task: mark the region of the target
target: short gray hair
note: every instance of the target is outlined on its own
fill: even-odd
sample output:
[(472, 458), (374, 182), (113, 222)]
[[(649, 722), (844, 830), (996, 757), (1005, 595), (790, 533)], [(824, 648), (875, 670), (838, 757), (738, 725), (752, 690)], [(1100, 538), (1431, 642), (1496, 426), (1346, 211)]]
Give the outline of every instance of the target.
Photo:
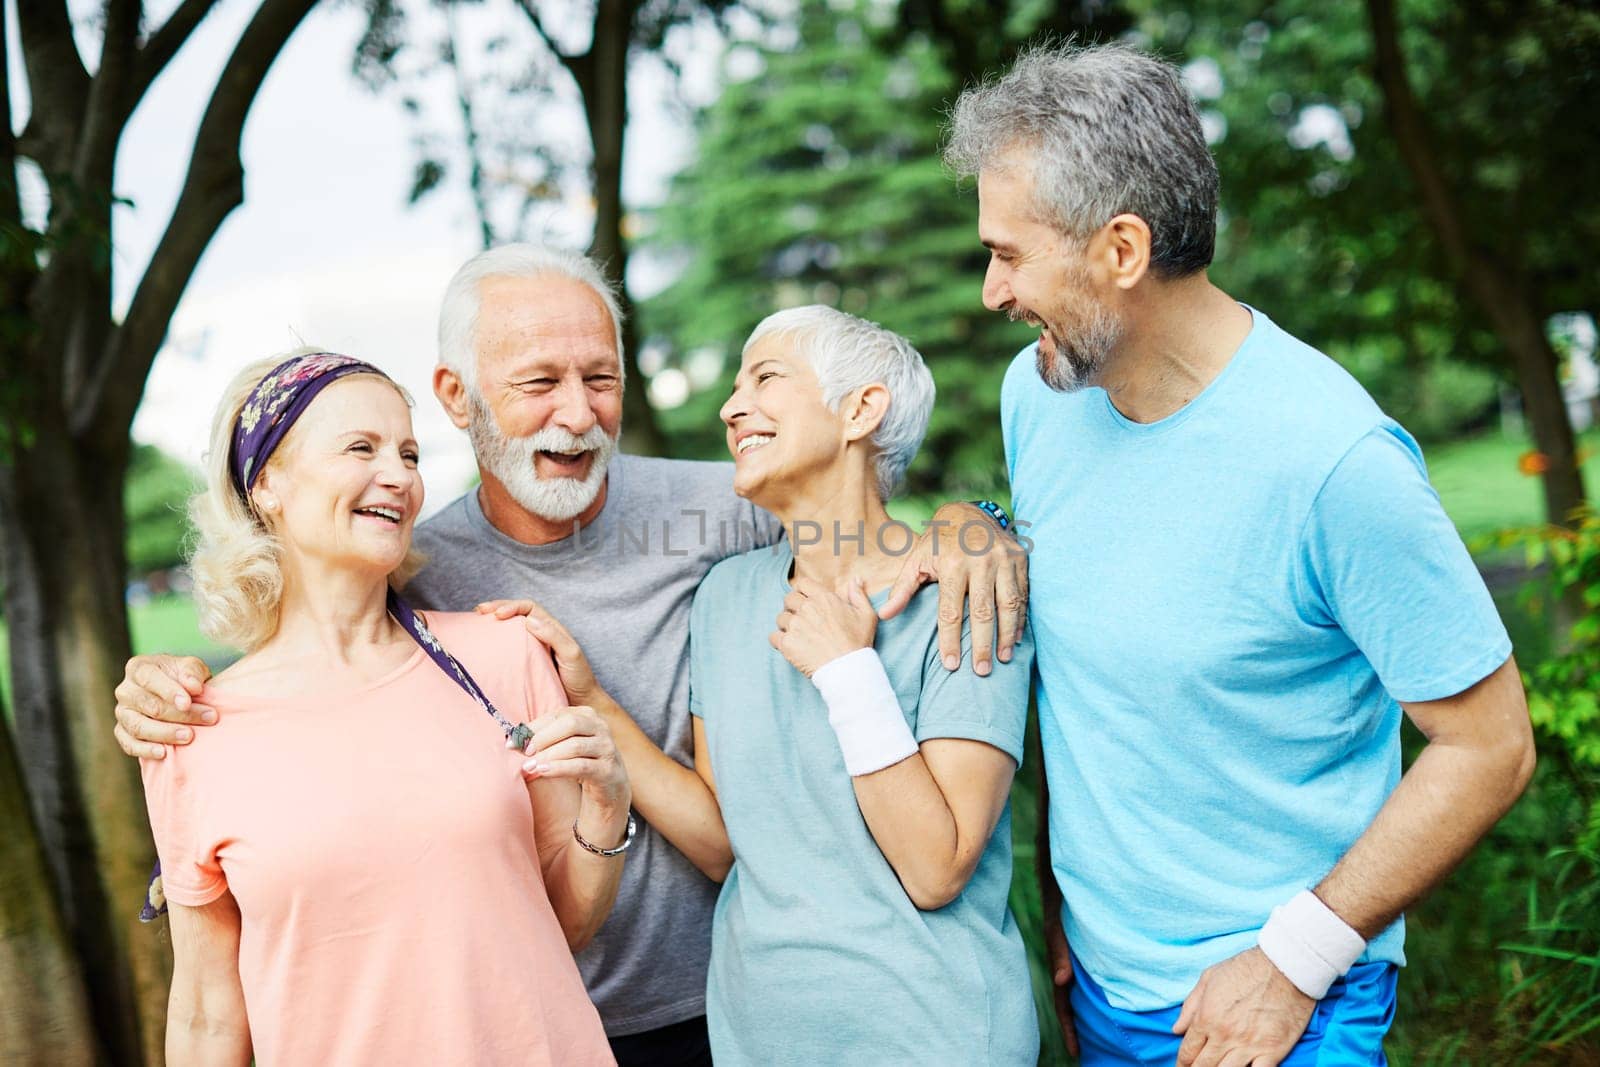
[(601, 299), (614, 325), (620, 377), (623, 373), (623, 317), (617, 294), (598, 263), (586, 256), (557, 247), (516, 242), (491, 248), (472, 257), (457, 271), (447, 286), (442, 303), (438, 331), (439, 362), (454, 371), (471, 390), (476, 388), (477, 357), (475, 337), (483, 281), (495, 277), (530, 278), (553, 274), (589, 287)]
[(1071, 237), (1084, 240), (1118, 213), (1132, 213), (1145, 221), (1152, 233), (1151, 265), (1159, 276), (1175, 279), (1206, 268), (1214, 256), (1219, 177), (1192, 100), (1175, 66), (1127, 45), (1080, 46), (1040, 45), (1025, 51), (1006, 75), (964, 91), (953, 110), (945, 161), (962, 178), (1005, 163), (1003, 156), (1021, 149), (1032, 162), (1034, 216)]
[(875, 383), (883, 384), (890, 394), (889, 408), (870, 441), (877, 450), (875, 470), (881, 498), (888, 500), (899, 486), (926, 433), (935, 395), (934, 381), (920, 354), (905, 338), (876, 324), (824, 305), (810, 305), (778, 311), (759, 322), (744, 345), (744, 353), (766, 337), (784, 337), (792, 341), (796, 352), (807, 360), (819, 379), (824, 404), (836, 413), (843, 399), (853, 390)]

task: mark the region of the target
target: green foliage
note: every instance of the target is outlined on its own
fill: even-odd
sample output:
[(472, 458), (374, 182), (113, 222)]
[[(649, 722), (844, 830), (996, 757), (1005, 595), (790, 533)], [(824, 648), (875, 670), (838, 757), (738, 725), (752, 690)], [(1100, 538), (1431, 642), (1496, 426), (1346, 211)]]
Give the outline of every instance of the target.
[(1556, 640), (1556, 653), (1525, 671), (1531, 717), (1540, 739), (1541, 757), (1559, 771), (1573, 792), (1566, 844), (1551, 853), (1541, 874), (1527, 888), (1526, 938), (1502, 947), (1521, 956), (1526, 974), (1506, 994), (1505, 1012), (1515, 1017), (1527, 1040), (1525, 1058), (1541, 1051), (1576, 1049), (1581, 1041), (1600, 1051), (1600, 911), (1600, 515), (1590, 513), (1572, 530), (1548, 527), (1509, 532), (1498, 539), (1501, 548), (1522, 547), (1529, 567), (1543, 567), (1546, 575), (1531, 588), (1531, 602), (1551, 604), (1556, 617), (1571, 620)]
[[(1583, 516), (1576, 529), (1546, 527), (1510, 532), (1497, 539), (1500, 546), (1522, 545), (1529, 568), (1545, 567), (1547, 576), (1530, 591), (1536, 602), (1547, 597), (1572, 619), (1563, 637), (1556, 641), (1558, 653), (1526, 670), (1530, 714), (1536, 727), (1574, 773), (1600, 777), (1600, 513)], [(1600, 847), (1600, 802), (1598, 798), (1577, 845), (1590, 851)]]
[(700, 116), (698, 159), (676, 180), (647, 243), (659, 252), (688, 260), (680, 279), (641, 308), (641, 319), (650, 339), (667, 349), (666, 365), (691, 370), (706, 351), (722, 359), (721, 374), (662, 422), (682, 454), (723, 456), (715, 410), (726, 394), (743, 340), (759, 320), (777, 309), (808, 303), (828, 304), (874, 320), (910, 338), (926, 358), (940, 392), (926, 442), (907, 479), (911, 492), (990, 493), (1005, 482), (997, 410), (1006, 359), (1031, 339), (1029, 332), (982, 308), (979, 290), (988, 255), (977, 242), (975, 195), (955, 188), (939, 161), (942, 111), (955, 86), (932, 44), (914, 35), (893, 55), (873, 44), (893, 12), (879, 7), (802, 5), (791, 46), (746, 48), (745, 57), (759, 57), (760, 73), (728, 85), (719, 100)]
[[(1292, 333), (1310, 339), (1346, 365), (1390, 413), (1425, 441), (1481, 424), (1492, 410), (1498, 383), (1510, 378), (1504, 346), (1490, 330), (1485, 309), (1461, 301), (1453, 265), (1419, 208), (1415, 183), (1399, 157), (1372, 72), (1372, 50), (1365, 5), (1353, 0), (1272, 0), (1246, 14), (1227, 0), (1197, 0), (1180, 10), (1161, 0), (1132, 0), (1142, 40), (1182, 61), (1201, 61), (1218, 79), (1197, 78), (1222, 178), (1222, 223), (1214, 278), (1229, 292), (1264, 309)], [(1553, 131), (1585, 129), (1600, 106), (1600, 80), (1591, 76), (1600, 55), (1600, 15), (1557, 0), (1460, 4), (1441, 0), (1401, 3), (1402, 43), (1435, 146), (1471, 229), (1466, 239), (1522, 280), (1541, 314), (1594, 307), (1593, 249), (1600, 236), (1600, 205), (1590, 193), (1600, 178), (1600, 157)]]
[(135, 445), (124, 489), (124, 502), (127, 522), (126, 547), (130, 575), (139, 575), (176, 566), (182, 562), (186, 526), (185, 509), (188, 498), (199, 488), (199, 477), (183, 464), (150, 445)]

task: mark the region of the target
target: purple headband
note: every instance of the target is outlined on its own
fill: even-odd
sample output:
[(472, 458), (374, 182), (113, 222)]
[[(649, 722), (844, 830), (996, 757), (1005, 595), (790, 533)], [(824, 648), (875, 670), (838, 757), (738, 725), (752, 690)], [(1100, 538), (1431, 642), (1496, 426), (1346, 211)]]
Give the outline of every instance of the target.
[(334, 381), (351, 374), (366, 373), (388, 378), (379, 368), (355, 358), (327, 352), (317, 352), (290, 358), (272, 369), (253, 389), (242, 408), (233, 428), (229, 467), (234, 485), (247, 500), (256, 477), (289, 430), (319, 393)]
[[(230, 455), (230, 469), (235, 485), (246, 497), (255, 477), (290, 428), (321, 390), (341, 377), (356, 373), (372, 373), (388, 378), (380, 369), (357, 359), (330, 353), (320, 352), (291, 358), (277, 366), (253, 389), (235, 424)], [(528, 722), (513, 724), (502, 715), (464, 667), (431, 632), (423, 619), (391, 586), (387, 596), (387, 609), (435, 664), (483, 710), (493, 718), (506, 738), (506, 748), (524, 750), (534, 733)], [(157, 860), (139, 917), (142, 922), (152, 921), (167, 910), (160, 883), (161, 867)], [(634, 824), (630, 815), (629, 836), (631, 840)]]

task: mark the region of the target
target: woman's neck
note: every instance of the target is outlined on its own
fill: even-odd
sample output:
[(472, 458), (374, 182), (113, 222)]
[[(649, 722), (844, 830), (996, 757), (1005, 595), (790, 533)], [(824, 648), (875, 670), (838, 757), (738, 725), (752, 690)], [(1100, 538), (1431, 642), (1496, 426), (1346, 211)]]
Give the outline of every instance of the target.
[(800, 494), (769, 509), (780, 518), (789, 537), (795, 561), (793, 577), (810, 579), (842, 593), (851, 579), (862, 578), (869, 592), (891, 585), (915, 535), (890, 518), (869, 472), (849, 478), (821, 493)]
[(374, 668), (392, 659), (392, 646), (410, 639), (387, 612), (387, 576), (322, 565), (313, 560), (285, 561), (277, 631), (257, 652), (332, 667)]

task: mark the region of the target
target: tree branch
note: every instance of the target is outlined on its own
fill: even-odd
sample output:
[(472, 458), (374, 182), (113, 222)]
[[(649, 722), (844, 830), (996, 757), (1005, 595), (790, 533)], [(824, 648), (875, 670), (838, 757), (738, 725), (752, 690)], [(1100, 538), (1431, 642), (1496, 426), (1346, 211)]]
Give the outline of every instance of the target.
[(537, 0), (516, 0), (517, 6), (521, 9), (544, 44), (563, 66), (567, 68), (572, 75), (582, 83), (578, 68), (585, 58), (583, 55), (570, 55), (562, 50), (545, 26), (537, 8)]
[(97, 69), (91, 80), (78, 138), (74, 166), (75, 178), (86, 187), (110, 189), (117, 145), (131, 108), (127, 102), (129, 83), (136, 63), (142, 0), (105, 0), (102, 10), (104, 22), (101, 52)]
[(31, 100), (31, 115), (22, 139), (22, 152), (39, 162), (46, 171), (65, 172), (70, 168), (76, 129), (88, 97), (89, 79), (76, 46), (66, 5), (62, 0), (17, 0), (18, 23)]
[(245, 120), (269, 68), (317, 0), (264, 0), (240, 38), (221, 75), (199, 126), (189, 170), (170, 222), (137, 288), (125, 319), (112, 333), (98, 367), (71, 414), (73, 433), (125, 434), (140, 398), (149, 368), (166, 334), (169, 321), (199, 259), (221, 222), (243, 200), (243, 170), (239, 146)]
[(1422, 210), (1432, 225), (1449, 255), (1459, 263), (1467, 263), (1471, 254), (1470, 243), (1460, 216), (1460, 209), (1438, 163), (1426, 121), (1410, 84), (1402, 49), (1393, 0), (1366, 0), (1373, 38), (1375, 78), (1382, 93), (1398, 151), (1419, 189)]
[(483, 249), (489, 249), (495, 242), (495, 238), (486, 186), (485, 169), (477, 119), (475, 115), (469, 80), (463, 68), (463, 58), (458, 43), (458, 37), (454, 5), (446, 5), (444, 11), (451, 69), (454, 76), (458, 108), (463, 122), (464, 136), (469, 165), (468, 185), (471, 197), (478, 220)]
[(134, 75), (129, 88), (129, 114), (136, 106), (155, 79), (184, 45), (193, 31), (206, 17), (216, 4), (216, 0), (184, 0), (158, 30), (151, 34), (139, 50)]

